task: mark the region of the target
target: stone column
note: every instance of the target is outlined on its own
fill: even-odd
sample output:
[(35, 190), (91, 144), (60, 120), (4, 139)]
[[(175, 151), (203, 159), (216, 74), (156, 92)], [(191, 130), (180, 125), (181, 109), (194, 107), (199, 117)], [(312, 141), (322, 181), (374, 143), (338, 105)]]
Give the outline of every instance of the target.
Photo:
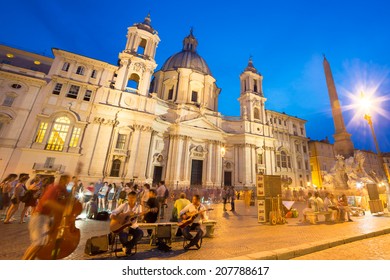
[(142, 126), (140, 130), (139, 145), (137, 153), (137, 163), (135, 167), (134, 176), (138, 178), (143, 183), (146, 179), (145, 175), (147, 166), (148, 157), (152, 134), (153, 128), (149, 127)]
[(213, 170), (212, 171), (213, 161), (214, 152), (213, 145), (213, 141), (208, 141), (207, 150), (208, 148), (207, 163), (207, 170), (206, 185), (211, 186), (212, 184), (212, 178), (211, 178)]
[(130, 154), (129, 163), (127, 169), (128, 169), (127, 174), (128, 177), (133, 178), (135, 175), (135, 169), (136, 165), (138, 162), (138, 152), (140, 141), (141, 125), (137, 124), (133, 126), (134, 130), (133, 137), (130, 149)]

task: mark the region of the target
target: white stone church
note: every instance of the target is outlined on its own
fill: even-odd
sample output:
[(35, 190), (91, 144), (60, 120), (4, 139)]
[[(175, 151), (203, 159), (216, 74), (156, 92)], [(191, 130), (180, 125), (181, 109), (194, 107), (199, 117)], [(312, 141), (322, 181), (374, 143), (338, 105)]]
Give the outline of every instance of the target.
[(263, 76), (255, 68), (251, 59), (240, 76), (241, 91), (236, 94), (241, 108), (239, 117), (227, 117), (218, 112), (218, 99), (221, 91), (206, 62), (197, 52), (198, 42), (192, 32), (184, 38), (182, 50), (168, 58), (159, 70), (155, 61), (156, 49), (160, 39), (148, 15), (142, 23), (138, 23), (128, 28), (126, 47), (119, 55), (118, 66), (60, 49), (53, 49), (54, 59), (6, 46), (0, 46), (0, 179), (11, 173), (41, 174), (58, 176), (63, 173), (74, 173), (78, 162), (82, 162), (81, 179), (87, 183), (103, 179), (109, 182), (132, 181), (139, 183), (163, 180), (172, 188), (181, 188), (190, 186), (217, 187), (224, 185), (254, 187), (257, 173), (282, 176), (285, 186), (295, 187), (306, 186), (311, 182), (308, 142), (305, 129), (305, 120), (285, 114), (265, 109), (266, 100), (262, 85)]

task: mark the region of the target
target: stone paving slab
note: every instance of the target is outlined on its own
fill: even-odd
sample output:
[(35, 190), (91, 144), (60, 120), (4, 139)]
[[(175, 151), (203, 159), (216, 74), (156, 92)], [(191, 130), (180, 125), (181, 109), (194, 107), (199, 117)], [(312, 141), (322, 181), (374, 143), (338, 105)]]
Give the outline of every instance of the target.
[[(200, 260), (214, 260), (229, 259), (233, 260), (258, 259), (289, 259), (362, 239), (389, 233), (390, 229), (389, 217), (384, 216), (380, 217), (374, 216), (369, 213), (361, 217), (353, 217), (354, 222), (334, 223), (321, 220), (315, 225), (300, 222), (300, 218), (289, 218), (287, 224), (274, 226), (258, 223), (255, 207), (245, 207), (243, 201), (236, 201), (236, 212), (224, 212), (221, 204), (212, 206), (215, 210), (209, 212), (210, 219), (217, 220), (214, 238), (204, 238), (202, 248), (198, 250), (184, 251), (181, 238), (172, 244), (172, 252), (160, 252), (155, 246), (149, 246), (148, 240), (144, 239), (138, 246), (138, 254), (122, 259), (151, 259)], [(11, 224), (5, 225), (0, 222), (0, 259), (20, 259), (29, 243), (27, 224)], [(92, 259), (117, 259), (110, 252), (94, 256), (88, 256), (84, 254), (85, 243), (88, 238), (108, 233), (109, 221), (80, 220), (76, 222), (76, 226), (81, 230), (81, 238), (79, 246), (67, 259), (73, 260)], [(300, 209), (304, 208), (304, 203), (295, 203), (294, 208)], [(167, 213), (171, 213), (168, 208)]]

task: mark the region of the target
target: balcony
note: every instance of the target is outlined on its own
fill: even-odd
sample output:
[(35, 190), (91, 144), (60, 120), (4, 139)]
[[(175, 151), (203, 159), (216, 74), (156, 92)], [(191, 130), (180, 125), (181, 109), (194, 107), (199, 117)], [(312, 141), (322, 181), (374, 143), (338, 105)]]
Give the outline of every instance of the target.
[(129, 150), (121, 149), (119, 149), (115, 148), (113, 152), (113, 154), (123, 156), (129, 156), (130, 152)]
[(48, 165), (41, 163), (34, 163), (33, 167), (31, 168), (36, 172), (42, 172), (49, 173), (54, 172), (63, 173), (65, 170), (66, 166), (60, 164)]

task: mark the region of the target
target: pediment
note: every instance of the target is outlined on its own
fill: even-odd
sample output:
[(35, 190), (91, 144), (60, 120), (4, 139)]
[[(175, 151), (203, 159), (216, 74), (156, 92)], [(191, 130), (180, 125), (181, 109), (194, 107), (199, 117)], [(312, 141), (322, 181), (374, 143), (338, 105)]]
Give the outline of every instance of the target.
[(216, 131), (222, 131), (221, 129), (216, 126), (204, 117), (200, 117), (200, 118), (193, 119), (180, 122), (179, 124), (182, 125), (198, 128)]

